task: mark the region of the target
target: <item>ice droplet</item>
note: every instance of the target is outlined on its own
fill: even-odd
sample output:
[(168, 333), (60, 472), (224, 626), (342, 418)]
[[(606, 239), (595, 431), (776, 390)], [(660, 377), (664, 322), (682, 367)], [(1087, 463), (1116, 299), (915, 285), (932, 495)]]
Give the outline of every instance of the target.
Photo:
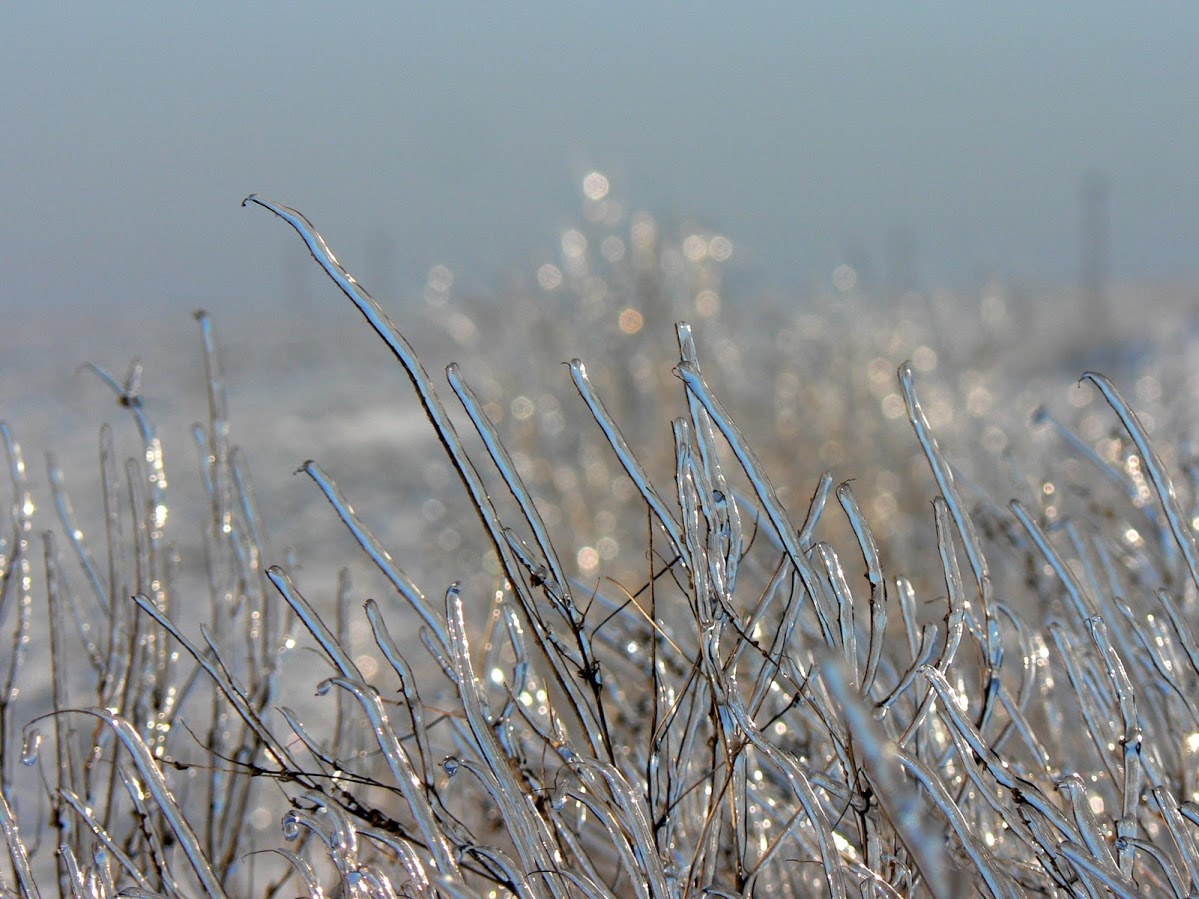
[(28, 731), (25, 736), (20, 757), (20, 761), (22, 765), (30, 767), (36, 764), (40, 747), (42, 743), (43, 737), (42, 733), (36, 727)]

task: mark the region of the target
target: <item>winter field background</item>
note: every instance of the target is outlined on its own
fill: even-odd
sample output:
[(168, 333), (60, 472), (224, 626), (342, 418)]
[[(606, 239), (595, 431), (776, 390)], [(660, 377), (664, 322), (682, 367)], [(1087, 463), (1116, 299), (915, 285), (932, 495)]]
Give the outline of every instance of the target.
[[(479, 392), (462, 394), (506, 450), (451, 436), (472, 424), (427, 398), (423, 414), (396, 361), (371, 348), (352, 298), (411, 367), (408, 345), (297, 212), (256, 199), (292, 222), (346, 294), (307, 318), (327, 335), (316, 341), (232, 337), (206, 315), (161, 335), (138, 330), (138, 361), (127, 371), (104, 359), (68, 373), (46, 371), (32, 340), (18, 364), (55, 398), (12, 397), (13, 419), (56, 449), (47, 462), (57, 495), (17, 470), (6, 562), (6, 619), (16, 638), (4, 757), (14, 891), (32, 892), (34, 878), (76, 895), (296, 890), (260, 853), (300, 837), (291, 873), (314, 895), (472, 894), (731, 895), (1036, 893), (1183, 895), (1194, 867), (1194, 742), (1186, 687), (1198, 674), (1188, 620), (1195, 597), (1190, 405), (1196, 390), (1188, 292), (1148, 295), (1116, 285), (1108, 321), (1080, 336), (1092, 296), (1024, 296), (995, 281), (973, 294), (870, 295), (848, 265), (802, 301), (741, 297), (724, 282), (736, 241), (707, 229), (666, 229), (648, 214), (624, 209), (599, 171), (584, 178), (579, 223), (561, 233), (560, 254), (483, 302), (458, 297), (448, 268), (433, 267), (419, 301), (390, 311), (426, 361), (443, 354)], [(130, 717), (131, 771), (110, 736), (33, 715), (92, 705)], [(230, 687), (205, 704), (180, 645), (200, 623)], [(311, 687), (339, 673), (374, 721), (374, 733), (339, 700), (334, 726)], [(1137, 417), (1119, 400), (1066, 373), (1070, 366), (1104, 367), (1129, 389)], [(480, 490), (471, 507), (427, 416)], [(42, 576), (32, 574), (32, 534), (56, 530)], [(115, 610), (120, 582), (146, 595), (139, 618)], [(385, 712), (387, 664), (399, 665), (406, 699)], [(489, 515), (506, 528), (515, 512), (533, 530), (485, 538)], [(98, 420), (117, 425), (106, 450), (82, 438)], [(375, 633), (353, 610), (365, 597), (378, 601)], [(840, 565), (864, 553), (866, 592)], [(520, 616), (546, 647), (544, 659), (530, 658)], [(323, 467), (292, 475), (299, 446)], [(451, 584), (444, 618), (425, 599)], [(59, 853), (48, 853), (37, 827), (57, 832)], [(376, 534), (348, 540), (335, 518)], [(833, 486), (845, 519), (823, 508)], [(456, 779), (467, 765), (483, 794)], [(340, 483), (317, 501), (326, 471)], [(254, 375), (237, 356), (269, 364)]]
[(1189, 896), (1199, 891), (1199, 725), (1197, 393), (1194, 18), (1167, 4), (1129, 16), (1108, 5), (963, 14), (912, 4), (903, 17), (781, 11), (754, 23), (712, 5), (550, 12), (362, 8), (337, 19), (298, 6), (285, 18), (216, 3), (181, 16), (8, 9), (3, 49), (0, 305), (5, 324), (0, 403), (13, 497), (0, 542), (0, 881), (8, 895), (619, 896)]

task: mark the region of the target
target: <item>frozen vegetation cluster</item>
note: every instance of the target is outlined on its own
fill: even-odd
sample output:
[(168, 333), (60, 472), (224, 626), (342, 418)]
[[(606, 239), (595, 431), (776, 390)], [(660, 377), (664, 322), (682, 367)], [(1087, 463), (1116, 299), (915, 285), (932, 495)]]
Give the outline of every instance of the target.
[[(446, 277), (430, 276), (431, 302), (459, 344), (480, 355), (433, 378), (408, 340), (300, 212), (253, 195), (246, 201), (284, 220), (396, 358), (445, 454), (473, 512), (472, 539), (432, 529), (424, 553), (447, 555), (444, 583), (417, 583), (317, 461), (300, 469), (389, 586), (386, 595), (360, 596), (344, 572), (333, 599), (307, 591), (287, 560), (267, 557), (267, 530), (232, 435), (212, 323), (201, 313), (209, 416), (194, 432), (207, 511), (200, 522), (175, 521), (162, 445), (135, 366), (124, 379), (94, 369), (130, 419), (139, 453), (122, 459), (108, 425), (99, 434), (100, 529), (85, 528), (56, 465), (43, 489), (4, 426), (13, 497), (0, 548), (5, 651), (0, 660), (0, 818), (5, 896), (646, 897), (1190, 896), (1199, 894), (1199, 645), (1192, 627), (1199, 612), (1199, 467), (1167, 388), (1142, 375), (1133, 407), (1106, 376), (1086, 373), (1065, 416), (1041, 410), (1031, 423), (1005, 421), (993, 369), (1004, 307), (983, 303), (987, 326), (933, 347), (902, 312), (855, 309), (852, 271), (839, 273), (835, 307), (738, 315), (727, 308), (720, 268), (732, 244), (708, 231), (668, 239), (649, 218), (625, 218), (592, 183), (587, 228), (567, 232), (560, 261), (543, 265), (514, 303), (477, 322), (446, 304)], [(577, 346), (600, 357), (557, 368), (577, 397), (520, 394), (531, 363)], [(180, 541), (190, 539), (204, 579), (183, 587)], [(852, 342), (832, 340), (836, 317), (856, 325)], [(33, 515), (45, 502), (57, 525), (38, 534)], [(952, 349), (973, 362), (946, 384)], [(44, 682), (47, 713), (26, 712)]]

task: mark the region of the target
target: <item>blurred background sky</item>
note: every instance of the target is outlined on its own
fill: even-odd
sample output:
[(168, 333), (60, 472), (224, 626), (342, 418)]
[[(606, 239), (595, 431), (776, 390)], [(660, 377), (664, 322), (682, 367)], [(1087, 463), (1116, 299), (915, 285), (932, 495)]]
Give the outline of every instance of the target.
[(578, 4), (466, 3), (249, 4), (207, 0), (198, 4), (5, 3), (0, 16), (0, 306), (10, 331), (42, 327), (47, 312), (137, 310), (181, 316), (199, 304), (218, 310), (281, 300), (298, 250), (294, 236), (263, 211), (240, 209), (241, 197), (254, 190), (307, 212), (351, 269), (374, 274), (379, 295), (419, 290), (431, 265), (445, 263), (484, 290), (508, 267), (528, 267), (555, 256), (556, 234), (577, 215), (581, 176), (598, 167), (630, 204), (664, 215), (689, 214), (734, 238), (741, 267), (764, 285), (790, 289), (812, 284), (847, 259), (878, 273), (903, 245), (920, 286), (963, 285), (989, 274), (1035, 284), (1073, 284), (1079, 279), (1080, 187), (1089, 171), (1101, 174), (1108, 191), (1111, 273), (1115, 279), (1188, 280), (1199, 276), (1199, 17), (1190, 3), (784, 4), (635, 3)]

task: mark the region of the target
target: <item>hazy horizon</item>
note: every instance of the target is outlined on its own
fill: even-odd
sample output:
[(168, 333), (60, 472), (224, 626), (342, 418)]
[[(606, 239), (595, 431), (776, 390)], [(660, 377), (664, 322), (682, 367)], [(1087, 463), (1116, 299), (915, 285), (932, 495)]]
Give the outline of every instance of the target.
[(892, 9), (767, 6), (754, 16), (720, 5), (666, 4), (589, 7), (363, 4), (330, 18), (327, 6), (293, 4), (256, 8), (218, 1), (197, 7), (9, 5), (0, 50), (3, 181), (0, 256), (6, 275), (0, 308), (17, 329), (33, 327), (41, 311), (226, 308), (279, 300), (297, 251), (275, 221), (237, 205), (255, 191), (305, 210), (345, 258), (384, 294), (418, 291), (430, 266), (443, 262), (483, 293), (506, 271), (555, 258), (557, 233), (577, 215), (579, 181), (592, 168), (607, 172), (622, 199), (664, 217), (692, 216), (735, 239), (734, 268), (762, 287), (799, 291), (849, 261), (880, 284), (900, 253), (919, 287), (963, 285), (987, 275), (1040, 285), (1073, 285), (1079, 278), (1079, 189), (1088, 173), (1100, 173), (1107, 185), (1111, 277), (1115, 280), (1195, 280), (1199, 186), (1190, 173), (1199, 136), (1199, 20), (1181, 3), (1133, 9), (1110, 3), (949, 9), (922, 2)]

